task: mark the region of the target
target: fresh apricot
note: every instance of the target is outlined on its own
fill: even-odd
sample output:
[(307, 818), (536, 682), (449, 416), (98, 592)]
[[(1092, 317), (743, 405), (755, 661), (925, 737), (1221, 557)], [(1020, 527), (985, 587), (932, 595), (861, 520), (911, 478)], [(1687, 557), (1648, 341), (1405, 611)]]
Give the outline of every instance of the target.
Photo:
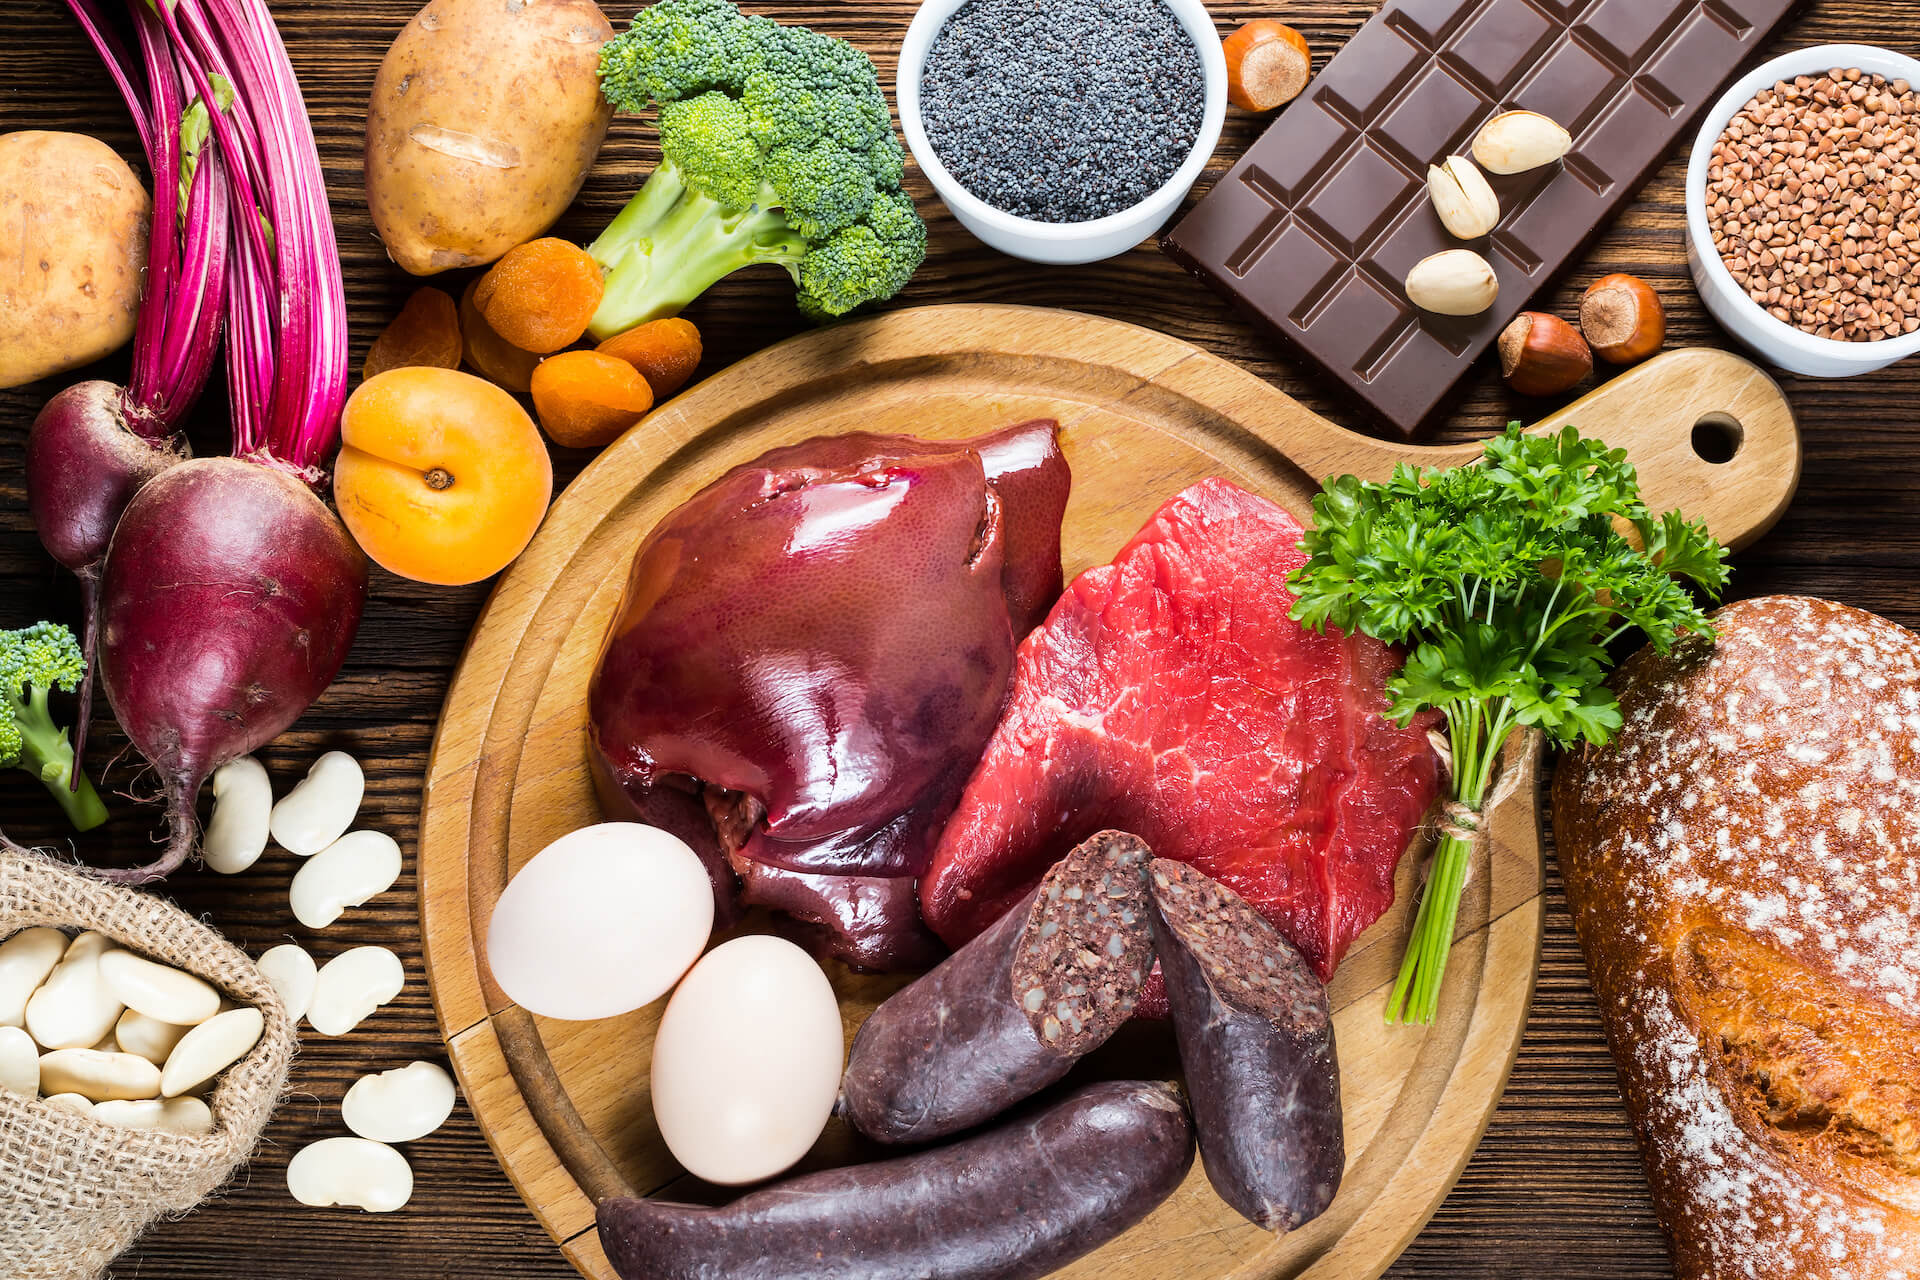
[(596, 350), (632, 364), (647, 381), (657, 402), (674, 394), (689, 380), (699, 364), (703, 351), (700, 333), (693, 323), (681, 317), (669, 317), (645, 323), (608, 339), (597, 346)]
[(419, 366), (458, 369), (464, 349), (455, 302), (444, 291), (429, 286), (414, 290), (389, 326), (372, 342), (363, 366), (363, 378), (369, 379), (394, 368)]
[(552, 495), (552, 468), (545, 444), (530, 417), (512, 395), (484, 380), (456, 370), (408, 366), (363, 381), (347, 401), (341, 419), (342, 447), (335, 464), (334, 495), (341, 517), (366, 554), (389, 571), (417, 581), (451, 586), (478, 581), (500, 571), (521, 553), (541, 523)]
[(530, 390), (532, 371), (542, 359), (539, 355), (514, 347), (492, 329), (473, 301), (478, 285), (477, 279), (464, 290), (459, 310), (466, 362), (485, 378), (510, 391), (525, 393)]
[(516, 348), (542, 354), (557, 351), (580, 339), (602, 299), (603, 283), (599, 264), (580, 247), (558, 238), (542, 238), (509, 249), (480, 279), (473, 299), (481, 314), (498, 335)]
[(559, 353), (543, 361), (533, 374), (531, 392), (541, 426), (555, 443), (568, 447), (604, 447), (632, 426), (652, 407), (654, 397), (646, 379), (632, 364), (600, 352), (580, 350)]

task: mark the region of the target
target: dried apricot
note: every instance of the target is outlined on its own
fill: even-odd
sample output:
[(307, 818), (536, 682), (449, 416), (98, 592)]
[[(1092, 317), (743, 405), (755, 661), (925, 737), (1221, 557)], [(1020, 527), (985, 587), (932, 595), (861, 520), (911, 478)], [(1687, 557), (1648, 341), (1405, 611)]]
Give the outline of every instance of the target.
[(630, 363), (646, 378), (656, 400), (663, 400), (678, 391), (694, 373), (702, 356), (702, 341), (697, 327), (690, 321), (676, 316), (645, 323), (608, 339), (597, 346), (596, 350)]
[(580, 247), (558, 238), (542, 238), (509, 249), (479, 280), (474, 303), (495, 332), (516, 348), (543, 354), (560, 350), (581, 338), (601, 301), (603, 286), (600, 265)]
[(447, 293), (431, 286), (414, 290), (389, 326), (372, 342), (363, 365), (363, 379), (370, 379), (391, 369), (403, 367), (434, 367), (457, 370), (462, 359), (463, 344), (456, 304)]
[(479, 284), (478, 280), (469, 284), (462, 297), (459, 312), (466, 361), (485, 378), (510, 391), (522, 393), (529, 392), (533, 370), (540, 362), (541, 356), (513, 346), (492, 329), (475, 304), (475, 294)]
[(555, 443), (569, 447), (602, 447), (618, 437), (650, 409), (654, 398), (645, 378), (631, 364), (598, 351), (562, 352), (543, 361), (533, 373), (531, 391), (541, 426)]

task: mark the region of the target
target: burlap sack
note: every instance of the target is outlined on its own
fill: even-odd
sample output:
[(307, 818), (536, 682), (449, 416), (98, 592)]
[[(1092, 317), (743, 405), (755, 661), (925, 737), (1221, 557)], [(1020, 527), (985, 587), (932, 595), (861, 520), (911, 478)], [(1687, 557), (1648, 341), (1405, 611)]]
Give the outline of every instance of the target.
[(226, 1181), (251, 1151), (282, 1093), (296, 1042), (294, 1027), (271, 985), (244, 953), (188, 914), (147, 894), (96, 881), (48, 859), (0, 851), (0, 938), (37, 924), (104, 933), (131, 950), (205, 977), (235, 1000), (261, 1008), (267, 1022), (261, 1041), (247, 1057), (228, 1070), (209, 1098), (215, 1129), (205, 1137), (120, 1129), (0, 1089), (0, 1276), (10, 1280), (91, 1280), (156, 1217), (186, 1211)]

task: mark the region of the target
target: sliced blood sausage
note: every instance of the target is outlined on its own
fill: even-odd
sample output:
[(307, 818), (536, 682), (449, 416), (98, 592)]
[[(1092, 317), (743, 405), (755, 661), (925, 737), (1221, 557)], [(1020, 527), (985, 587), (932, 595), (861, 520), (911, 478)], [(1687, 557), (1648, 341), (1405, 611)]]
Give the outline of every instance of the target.
[(1150, 866), (1150, 919), (1191, 1099), (1204, 1167), (1216, 1191), (1229, 1205), (1266, 1230), (1288, 1231), (1320, 1215), (1334, 1199), (1345, 1165), (1338, 1064), (1327, 992), (1303, 956), (1245, 900), (1225, 886), (1185, 864), (1157, 859)]
[(1104, 1042), (1130, 1018), (1152, 963), (1152, 942), (1147, 924), (1145, 868), (1152, 855), (1143, 841), (1122, 832), (1100, 832), (1074, 848), (1024, 901), (943, 963), (887, 1000), (870, 1016), (854, 1040), (843, 1084), (842, 1112), (855, 1127), (880, 1142), (929, 1142), (981, 1123), (1064, 1076), (1074, 1062)]
[(815, 1173), (770, 1186), (718, 1209), (629, 1197), (603, 1200), (597, 1214), (600, 1240), (616, 1271), (629, 1280), (1034, 1280), (1090, 1252), (1135, 1225), (1179, 1186), (1191, 1166), (1195, 1146), (1188, 1114), (1174, 1085), (1141, 1082), (1108, 1082), (1088, 1086), (1045, 1108), (954, 1144), (875, 1163)]

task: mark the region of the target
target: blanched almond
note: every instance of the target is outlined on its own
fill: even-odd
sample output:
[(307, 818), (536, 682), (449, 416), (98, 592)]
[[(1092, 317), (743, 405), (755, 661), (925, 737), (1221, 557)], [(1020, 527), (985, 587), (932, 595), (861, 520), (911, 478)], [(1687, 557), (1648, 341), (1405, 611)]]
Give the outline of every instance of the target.
[(1473, 240), (1488, 235), (1500, 220), (1500, 207), (1497, 197), (1479, 169), (1464, 157), (1451, 155), (1442, 164), (1428, 168), (1428, 191), (1437, 214), (1449, 233), (1460, 239)]
[(1548, 117), (1532, 111), (1509, 111), (1493, 117), (1476, 135), (1472, 146), (1473, 158), (1489, 172), (1506, 175), (1523, 172), (1549, 164), (1565, 156), (1573, 144), (1567, 130)]
[(1498, 298), (1499, 284), (1492, 267), (1477, 253), (1465, 249), (1444, 251), (1421, 260), (1410, 270), (1406, 282), (1407, 297), (1416, 307), (1437, 314), (1455, 316), (1477, 315), (1489, 309)]

